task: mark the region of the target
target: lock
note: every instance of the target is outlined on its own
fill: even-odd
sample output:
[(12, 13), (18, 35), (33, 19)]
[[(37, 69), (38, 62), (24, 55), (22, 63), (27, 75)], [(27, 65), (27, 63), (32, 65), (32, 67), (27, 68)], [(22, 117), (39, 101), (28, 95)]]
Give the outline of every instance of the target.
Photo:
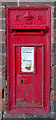
[(17, 84), (30, 84), (31, 82), (31, 76), (28, 76), (18, 75), (17, 80)]
[(21, 79), (21, 81), (23, 84), (25, 80), (23, 79)]
[(26, 84), (28, 82), (27, 79), (21, 79), (21, 84)]
[(27, 83), (27, 80), (25, 79), (21, 79), (21, 84)]

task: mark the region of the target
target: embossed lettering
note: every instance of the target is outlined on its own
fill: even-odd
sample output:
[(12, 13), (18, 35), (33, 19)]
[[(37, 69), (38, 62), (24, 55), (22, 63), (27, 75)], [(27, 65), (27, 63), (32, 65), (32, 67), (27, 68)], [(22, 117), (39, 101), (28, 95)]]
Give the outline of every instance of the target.
[(30, 25), (31, 23), (32, 25), (32, 21), (33, 17), (30, 13), (30, 11), (27, 11), (25, 15), (24, 14), (24, 18), (26, 22), (26, 24)]
[(42, 21), (42, 16), (40, 15), (38, 15), (37, 18), (38, 21)]
[(31, 20), (27, 20), (29, 21), (25, 21), (27, 22), (25, 23), (29, 25), (33, 23), (32, 22)]
[(20, 20), (20, 15), (16, 15), (16, 20)]

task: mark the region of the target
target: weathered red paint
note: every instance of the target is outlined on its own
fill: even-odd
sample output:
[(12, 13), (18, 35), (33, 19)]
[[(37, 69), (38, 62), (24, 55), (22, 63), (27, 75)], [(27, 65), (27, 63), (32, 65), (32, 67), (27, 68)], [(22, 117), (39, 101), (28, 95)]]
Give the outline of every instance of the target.
[[(8, 83), (7, 92), (8, 93), (7, 107), (8, 113), (46, 113), (50, 112), (50, 58), (51, 48), (50, 25), (50, 7), (7, 7), (6, 9), (7, 17), (7, 49), (7, 85)], [(34, 47), (34, 71), (32, 72), (22, 72), (21, 69), (21, 47)]]

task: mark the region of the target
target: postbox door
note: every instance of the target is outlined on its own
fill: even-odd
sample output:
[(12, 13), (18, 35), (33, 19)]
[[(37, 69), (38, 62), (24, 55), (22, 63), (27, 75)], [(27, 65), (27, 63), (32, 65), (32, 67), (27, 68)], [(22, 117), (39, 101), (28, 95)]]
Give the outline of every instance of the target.
[(16, 47), (16, 104), (20, 106), (21, 104), (25, 106), (43, 106), (43, 79), (44, 81), (43, 75), (43, 71), (44, 67), (43, 69), (44, 61), (44, 50), (43, 46), (40, 46), (40, 47), (36, 45), (37, 46), (33, 46), (29, 45), (31, 46), (23, 46), (25, 47), (20, 46)]
[[(13, 79), (13, 76), (11, 77), (14, 82), (14, 79), (15, 77), (15, 83), (13, 84), (14, 88), (15, 104), (18, 107), (23, 107), (21, 106), (28, 107), (44, 107), (45, 98), (44, 97), (45, 89), (48, 89), (43, 86), (47, 83), (45, 82), (44, 81), (44, 76), (46, 81), (47, 77), (46, 79), (45, 74), (47, 74), (47, 71), (44, 69), (47, 69), (47, 57), (49, 53), (48, 53), (47, 49), (48, 45), (47, 47), (47, 40), (46, 42), (47, 36), (44, 38), (44, 36), (40, 35), (42, 36), (35, 35), (37, 34), (36, 32), (34, 36), (34, 32), (33, 31), (33, 35), (29, 32), (28, 36), (27, 37), (27, 32), (23, 32), (25, 33), (21, 36), (22, 35), (19, 35), (23, 33), (18, 32), (18, 35), (13, 36), (12, 34), (11, 39), (11, 47), (12, 51), (11, 56), (12, 69), (13, 73), (10, 73), (14, 75), (14, 77)], [(12, 101), (11, 104), (12, 106)], [(15, 70), (14, 68), (15, 66)]]
[[(49, 54), (50, 48), (48, 45), (47, 36), (46, 34), (45, 36), (41, 34), (42, 35), (38, 35), (38, 32), (37, 32), (33, 30), (33, 32), (26, 32), (26, 31), (22, 33), (23, 32), (18, 32), (18, 34), (12, 34), (10, 38), (11, 39), (10, 44), (11, 45), (10, 48), (11, 51), (12, 49), (12, 53), (10, 50), (10, 66), (11, 66), (10, 69), (11, 69), (10, 73), (11, 77), (10, 86), (11, 86), (10, 91), (11, 95), (10, 96), (10, 104), (11, 108), (10, 108), (11, 110), (13, 105), (15, 109), (16, 108), (19, 108), (17, 109), (21, 111), (22, 113), (22, 107), (25, 108), (24, 112), (29, 112), (29, 108), (28, 111), (26, 111), (26, 109), (30, 107), (30, 110), (32, 110), (33, 113), (33, 107), (35, 112), (35, 107), (36, 109), (36, 110), (41, 108), (42, 110), (47, 109), (47, 104), (48, 94), (50, 94), (46, 92), (49, 87), (47, 83), (48, 83), (49, 65), (49, 56), (50, 58)], [(37, 110), (36, 113), (38, 112)]]

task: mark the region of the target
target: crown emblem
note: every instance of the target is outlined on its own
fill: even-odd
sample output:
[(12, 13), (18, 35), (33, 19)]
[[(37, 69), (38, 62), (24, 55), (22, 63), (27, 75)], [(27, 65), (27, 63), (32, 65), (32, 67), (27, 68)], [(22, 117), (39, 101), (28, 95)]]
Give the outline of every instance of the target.
[(25, 20), (30, 20), (34, 17), (30, 14), (30, 11), (26, 11), (28, 12), (24, 15)]

